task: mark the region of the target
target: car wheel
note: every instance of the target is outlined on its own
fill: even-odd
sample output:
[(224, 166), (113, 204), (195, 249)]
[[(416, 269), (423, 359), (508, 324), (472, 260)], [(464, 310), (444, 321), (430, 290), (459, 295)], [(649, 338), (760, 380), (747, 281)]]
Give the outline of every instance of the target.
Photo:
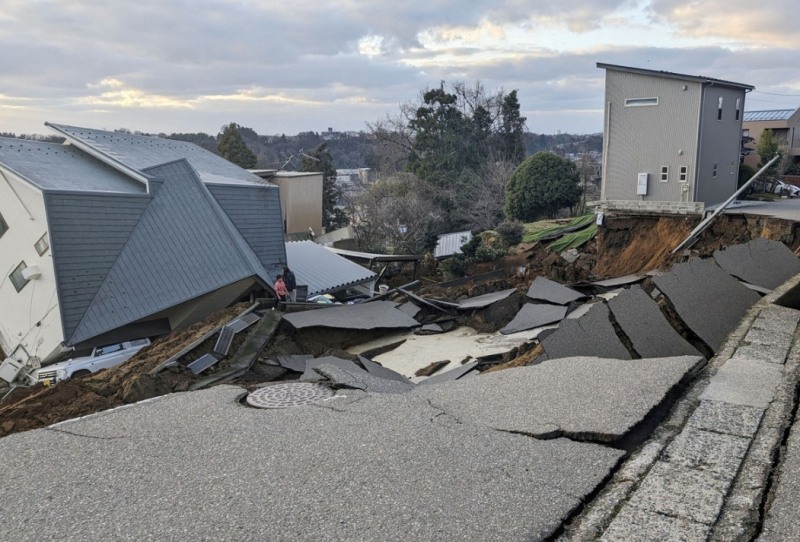
[(84, 369), (76, 371), (70, 376), (70, 378), (74, 378), (81, 377), (92, 373), (88, 370)]

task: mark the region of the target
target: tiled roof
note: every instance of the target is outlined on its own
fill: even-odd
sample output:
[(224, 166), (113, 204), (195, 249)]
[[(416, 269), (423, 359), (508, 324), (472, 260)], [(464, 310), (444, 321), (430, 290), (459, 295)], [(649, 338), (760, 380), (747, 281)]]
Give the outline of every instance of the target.
[(336, 254), (327, 248), (312, 241), (296, 241), (286, 243), (286, 254), (289, 267), (295, 273), (297, 285), (308, 285), (308, 295), (314, 295), (341, 290), (345, 287), (364, 283), (375, 279), (377, 274)]
[(747, 111), (745, 111), (743, 120), (746, 122), (751, 121), (774, 121), (787, 120), (797, 111), (793, 109), (781, 109), (779, 110)]

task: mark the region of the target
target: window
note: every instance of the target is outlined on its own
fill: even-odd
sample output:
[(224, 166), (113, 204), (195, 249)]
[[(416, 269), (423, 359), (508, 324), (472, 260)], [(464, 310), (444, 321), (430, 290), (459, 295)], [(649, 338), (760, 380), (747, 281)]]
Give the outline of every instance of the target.
[(28, 280), (24, 277), (22, 273), (27, 267), (24, 261), (23, 261), (13, 270), (9, 277), (17, 292), (18, 292), (27, 284)]
[(680, 169), (680, 176), (679, 178), (680, 182), (687, 182), (687, 174), (688, 170), (687, 166), (681, 166)]
[(735, 118), (738, 121), (740, 118), (741, 103), (741, 99), (737, 97), (736, 101)]
[(730, 169), (729, 173), (730, 175), (734, 175), (735, 173), (735, 163), (736, 162), (732, 161), (730, 163)]
[(714, 162), (712, 172), (712, 177), (717, 177), (718, 164)]
[(722, 118), (723, 101), (723, 97), (720, 96), (718, 99), (718, 111), (717, 120), (721, 120)]
[(47, 233), (45, 233), (34, 245), (36, 249), (38, 254), (41, 256), (45, 254), (49, 248), (49, 245), (47, 239)]
[(625, 100), (625, 107), (650, 106), (654, 106), (658, 105), (658, 97), (650, 97), (648, 98), (634, 98)]
[(1, 214), (0, 217), (0, 237), (2, 237), (4, 233), (8, 230), (8, 226), (4, 219), (3, 218)]
[(660, 177), (661, 182), (668, 182), (669, 176), (669, 166), (662, 166), (661, 169), (661, 179)]

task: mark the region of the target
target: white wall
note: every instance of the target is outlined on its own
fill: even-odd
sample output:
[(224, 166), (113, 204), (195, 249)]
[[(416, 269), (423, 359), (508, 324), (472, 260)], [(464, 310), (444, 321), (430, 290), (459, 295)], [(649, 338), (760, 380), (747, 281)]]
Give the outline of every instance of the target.
[[(17, 349), (20, 344), (29, 355), (45, 359), (60, 354), (63, 332), (58, 305), (55, 276), (51, 248), (40, 256), (34, 245), (48, 230), (42, 193), (0, 166), (0, 213), (9, 228), (0, 238), (0, 346), (6, 354), (24, 361), (28, 358), (23, 351)], [(39, 278), (29, 280), (18, 293), (8, 275), (23, 261), (28, 267), (37, 266), (42, 272)]]

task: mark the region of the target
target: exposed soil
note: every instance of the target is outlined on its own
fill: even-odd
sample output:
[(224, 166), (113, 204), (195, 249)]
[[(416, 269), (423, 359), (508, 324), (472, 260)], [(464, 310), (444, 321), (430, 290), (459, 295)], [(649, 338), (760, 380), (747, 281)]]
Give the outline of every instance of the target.
[[(473, 274), (500, 269), (505, 271), (505, 278), (475, 283), (471, 282), (447, 289), (434, 285), (440, 278), (429, 261), (417, 271), (424, 285), (418, 292), (428, 297), (455, 301), (504, 289), (517, 288), (518, 293), (487, 309), (458, 315), (458, 323), (483, 332), (496, 331), (510, 320), (524, 300), (523, 295), (535, 276), (539, 275), (567, 284), (646, 272), (652, 269), (665, 269), (691, 255), (710, 256), (715, 250), (761, 237), (781, 241), (795, 251), (800, 245), (797, 223), (762, 216), (722, 215), (688, 252), (671, 255), (671, 250), (683, 240), (697, 223), (698, 218), (642, 216), (608, 219), (596, 237), (578, 249), (577, 258), (571, 261), (547, 249), (545, 244), (521, 245), (517, 253), (501, 261), (478, 265), (469, 272)], [(0, 407), (0, 437), (17, 432), (41, 427), (106, 409), (168, 393), (188, 390), (197, 377), (181, 366), (151, 375), (152, 370), (212, 329), (227, 322), (245, 309), (245, 303), (218, 312), (199, 323), (160, 339), (123, 365), (48, 387), (39, 386), (15, 390)], [(286, 370), (267, 364), (267, 359), (278, 355), (309, 353), (318, 356), (335, 349), (342, 349), (378, 337), (383, 331), (308, 330), (292, 335), (281, 324), (276, 335), (261, 354), (251, 373), (236, 381), (248, 387), (258, 382), (293, 377)], [(535, 343), (504, 354), (502, 363), (492, 370), (530, 364), (539, 354)], [(411, 281), (411, 269), (405, 269), (391, 279), (394, 286)], [(433, 321), (443, 315), (428, 309), (422, 316), (422, 321)], [(191, 358), (214, 345), (210, 338)]]

